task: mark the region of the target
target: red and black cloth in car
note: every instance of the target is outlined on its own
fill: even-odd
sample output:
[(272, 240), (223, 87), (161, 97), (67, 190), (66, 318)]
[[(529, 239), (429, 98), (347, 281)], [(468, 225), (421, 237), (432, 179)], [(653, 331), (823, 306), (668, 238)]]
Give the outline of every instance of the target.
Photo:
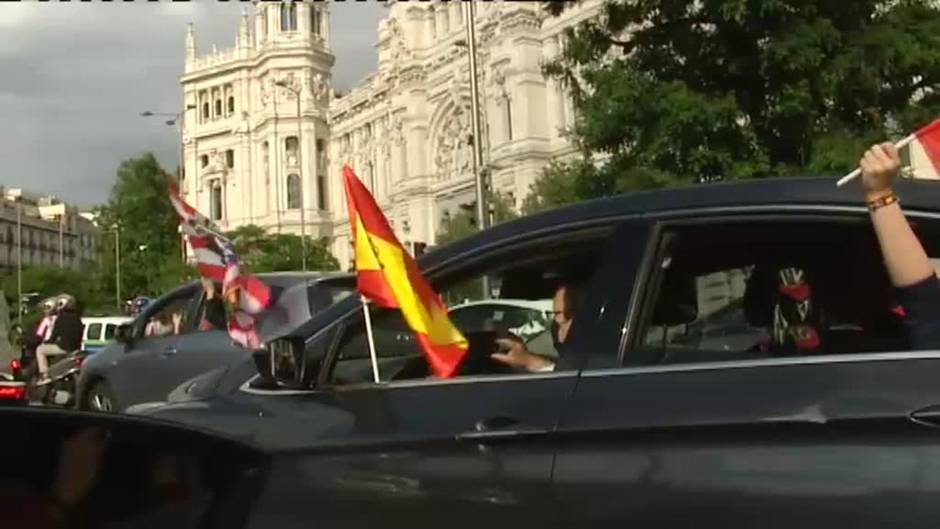
[(907, 333), (911, 348), (916, 350), (935, 349), (940, 349), (940, 282), (934, 275), (910, 286), (897, 289), (898, 299), (903, 310), (903, 324)]
[(797, 267), (783, 267), (776, 271), (777, 287), (774, 297), (773, 316), (769, 348), (772, 353), (780, 355), (800, 355), (819, 354), (822, 349), (825, 326), (822, 308), (814, 296), (813, 288), (804, 269)]

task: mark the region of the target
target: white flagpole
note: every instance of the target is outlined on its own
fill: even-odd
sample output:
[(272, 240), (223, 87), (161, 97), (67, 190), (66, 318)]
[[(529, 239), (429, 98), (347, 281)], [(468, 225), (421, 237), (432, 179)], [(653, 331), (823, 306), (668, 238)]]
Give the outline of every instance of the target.
[(380, 379), (374, 340), (370, 313), (369, 306), (368, 308), (369, 302), (365, 296), (361, 296), (361, 301), (363, 309), (366, 326), (367, 337), (369, 346), (373, 374), (375, 383), (379, 383)]
[[(855, 170), (848, 174), (843, 177), (836, 183), (837, 187), (840, 187), (860, 176), (861, 172), (861, 168), (856, 168)], [(916, 138), (916, 134), (912, 134), (907, 137), (894, 144), (896, 148), (900, 149), (908, 145)]]

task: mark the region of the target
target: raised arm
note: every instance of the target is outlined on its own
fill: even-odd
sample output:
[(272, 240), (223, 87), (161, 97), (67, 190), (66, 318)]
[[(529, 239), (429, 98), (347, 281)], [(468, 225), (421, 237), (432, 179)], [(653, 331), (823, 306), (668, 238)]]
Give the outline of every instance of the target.
[(897, 149), (890, 142), (871, 147), (858, 163), (862, 171), (862, 180), (873, 223), (890, 278), (895, 287), (904, 288), (920, 283), (935, 274), (925, 251), (910, 226), (891, 187), (894, 180), (899, 174), (901, 163)]

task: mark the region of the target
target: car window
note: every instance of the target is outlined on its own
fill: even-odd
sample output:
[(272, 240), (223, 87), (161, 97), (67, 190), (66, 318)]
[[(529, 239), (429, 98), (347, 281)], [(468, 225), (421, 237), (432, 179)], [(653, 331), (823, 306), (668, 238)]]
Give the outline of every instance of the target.
[[(531, 344), (530, 352), (548, 357), (558, 356), (547, 333), (551, 325), (552, 299), (558, 286), (565, 283), (588, 284), (604, 255), (608, 231), (559, 247), (544, 246), (537, 249), (519, 247), (517, 255), (502, 255), (491, 262), (476, 265), (468, 270), (458, 271), (440, 280), (436, 286), (445, 302), (451, 308), (451, 320), (469, 341), (468, 353), (459, 371), (459, 375), (487, 375), (508, 373), (512, 370), (489, 357), (496, 349), (495, 338), (512, 334)], [(392, 381), (430, 377), (426, 360), (420, 345), (397, 309), (369, 307), (381, 381)], [(346, 324), (330, 369), (330, 381), (335, 384), (367, 383), (374, 381), (368, 339), (362, 314), (354, 314)]]
[[(872, 229), (862, 222), (785, 221), (757, 223), (732, 223), (717, 230), (712, 226), (688, 226), (665, 231), (658, 262), (659, 278), (654, 292), (643, 308), (646, 325), (635, 351), (627, 355), (629, 363), (678, 363), (905, 350), (908, 346), (895, 293), (889, 282)], [(928, 233), (921, 234), (929, 251), (936, 251)]]
[(105, 340), (109, 341), (113, 339), (116, 332), (118, 326), (115, 324), (107, 324), (105, 327), (104, 341)]
[(193, 330), (192, 321), (193, 305), (196, 300), (196, 291), (187, 290), (163, 301), (159, 305), (148, 311), (139, 321), (134, 334), (140, 338), (149, 338), (167, 336), (177, 334), (184, 334)]
[(101, 334), (102, 324), (89, 324), (86, 328), (85, 336), (87, 340), (98, 340)]

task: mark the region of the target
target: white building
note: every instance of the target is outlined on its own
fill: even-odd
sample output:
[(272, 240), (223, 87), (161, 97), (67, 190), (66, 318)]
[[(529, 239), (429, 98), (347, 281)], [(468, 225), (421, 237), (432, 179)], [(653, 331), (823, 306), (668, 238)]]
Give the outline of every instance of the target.
[[(334, 254), (343, 265), (350, 263), (349, 230), (341, 172), (342, 165), (350, 164), (375, 195), (399, 236), (411, 248), (433, 244), (442, 220), (474, 202), (470, 118), (470, 78), (462, 2), (390, 2), (377, 34), (378, 70), (345, 95), (333, 94), (329, 73), (334, 60), (330, 50), (328, 3), (256, 3), (254, 16), (243, 16), (235, 49), (197, 57), (192, 27), (187, 36), (186, 70), (182, 81), (187, 109), (184, 136), (186, 163), (184, 194), (198, 209), (209, 213), (227, 229), (252, 222), (272, 230), (299, 232), (302, 203), (307, 234), (332, 238)], [(568, 9), (562, 17), (548, 17), (539, 2), (478, 2), (476, 23), (484, 140), (484, 166), (491, 172), (493, 188), (521, 204), (531, 184), (550, 160), (573, 152), (563, 133), (573, 120), (572, 103), (560, 84), (543, 76), (542, 65), (560, 52), (564, 29), (599, 12), (601, 0), (587, 0)], [(298, 159), (295, 89), (301, 91), (301, 141)], [(291, 89), (274, 85), (280, 80)]]

